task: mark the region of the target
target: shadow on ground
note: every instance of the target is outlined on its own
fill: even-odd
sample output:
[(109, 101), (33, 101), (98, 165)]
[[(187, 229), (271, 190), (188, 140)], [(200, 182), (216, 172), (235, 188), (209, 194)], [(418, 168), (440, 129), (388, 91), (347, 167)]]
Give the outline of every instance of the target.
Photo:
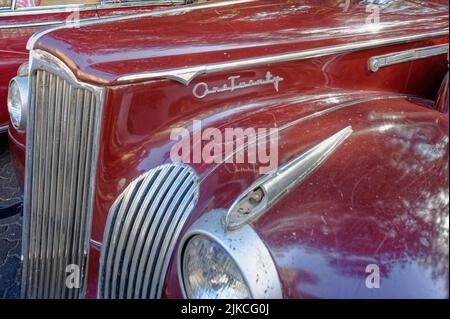
[(6, 137), (0, 137), (0, 298), (6, 298), (10, 299), (15, 298), (19, 298), (20, 294), (21, 247), (22, 225), (22, 214), (21, 192), (18, 186), (12, 167), (8, 150)]

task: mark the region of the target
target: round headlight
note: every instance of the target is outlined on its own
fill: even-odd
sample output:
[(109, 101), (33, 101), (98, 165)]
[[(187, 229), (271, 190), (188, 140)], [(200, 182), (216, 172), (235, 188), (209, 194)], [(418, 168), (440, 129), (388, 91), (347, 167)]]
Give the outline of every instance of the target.
[(8, 109), (12, 123), (15, 128), (20, 131), (24, 131), (26, 126), (26, 110), (28, 91), (28, 79), (25, 77), (16, 77), (10, 82), (7, 103)]
[(223, 209), (217, 209), (204, 214), (189, 227), (180, 242), (177, 255), (178, 275), (180, 286), (184, 297), (200, 299), (214, 298), (245, 299), (253, 298), (258, 299), (275, 299), (282, 298), (281, 284), (275, 264), (267, 247), (264, 242), (250, 225), (246, 224), (232, 231), (227, 231), (224, 226), (224, 217), (227, 211)]
[(251, 298), (250, 292), (237, 265), (227, 252), (216, 242), (202, 235), (196, 235), (189, 240), (185, 248), (183, 258), (183, 279), (186, 293), (188, 298), (195, 299), (247, 299)]

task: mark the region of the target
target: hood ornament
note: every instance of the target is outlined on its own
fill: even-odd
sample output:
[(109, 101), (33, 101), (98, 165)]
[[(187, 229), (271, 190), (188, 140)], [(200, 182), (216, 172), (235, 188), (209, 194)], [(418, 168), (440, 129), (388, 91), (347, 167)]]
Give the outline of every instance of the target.
[(258, 218), (269, 209), (283, 197), (292, 189), (320, 166), (353, 132), (352, 126), (348, 126), (282, 166), (272, 173), (258, 180), (250, 187), (240, 195), (225, 214), (223, 222), (226, 230), (236, 230)]
[(279, 83), (285, 79), (279, 76), (275, 76), (270, 72), (266, 72), (265, 78), (261, 79), (245, 81), (240, 81), (240, 76), (230, 76), (228, 79), (229, 81), (221, 86), (217, 86), (210, 88), (206, 82), (201, 82), (196, 84), (193, 89), (193, 94), (196, 98), (200, 99), (204, 98), (209, 95), (214, 94), (226, 92), (232, 92), (236, 90), (252, 87), (258, 86), (269, 85), (269, 84), (273, 85), (275, 91), (279, 92)]

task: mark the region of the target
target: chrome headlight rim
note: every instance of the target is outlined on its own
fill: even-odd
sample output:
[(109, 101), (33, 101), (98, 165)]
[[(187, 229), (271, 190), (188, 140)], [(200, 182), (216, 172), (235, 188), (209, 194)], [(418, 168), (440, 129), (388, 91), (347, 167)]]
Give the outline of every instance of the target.
[[(28, 114), (28, 76), (15, 76), (10, 82), (8, 88), (8, 94), (7, 103), (8, 111), (10, 118), (12, 124), (15, 129), (20, 132), (24, 132), (26, 130), (26, 126)], [(18, 121), (12, 117), (15, 115), (13, 114), (13, 105), (11, 105), (10, 94), (11, 96), (12, 88), (14, 85), (17, 87), (20, 103), (16, 107), (20, 113), (20, 118)]]
[(178, 253), (177, 260), (179, 284), (184, 298), (188, 298), (186, 287), (184, 280), (184, 269), (183, 264), (185, 248), (190, 240), (196, 236), (203, 236), (219, 245), (228, 255), (232, 260), (239, 271), (247, 287), (250, 294), (250, 298), (257, 299), (280, 299), (283, 297), (281, 283), (275, 264), (268, 249), (262, 240), (256, 232), (250, 225), (246, 225), (239, 229), (234, 231), (226, 231), (223, 224), (223, 220), (226, 210), (218, 209), (220, 210), (214, 210), (200, 217), (187, 231), (183, 237), (178, 248)]

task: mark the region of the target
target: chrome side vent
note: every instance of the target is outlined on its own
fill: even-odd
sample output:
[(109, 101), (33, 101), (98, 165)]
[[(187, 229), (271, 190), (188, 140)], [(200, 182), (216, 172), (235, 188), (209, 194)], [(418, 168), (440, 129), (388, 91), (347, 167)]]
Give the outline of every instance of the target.
[(98, 294), (99, 298), (142, 299), (160, 298), (167, 269), (179, 235), (186, 220), (196, 203), (198, 195), (198, 183), (196, 173), (188, 166), (180, 164), (166, 164), (151, 170), (132, 182), (117, 199), (110, 209), (104, 234), (100, 265), (100, 276)]
[[(84, 296), (84, 285), (91, 221), (93, 184), (95, 180), (96, 153), (100, 113), (98, 93), (78, 84), (63, 66), (58, 67), (55, 59), (43, 54), (38, 60), (43, 62), (32, 71), (29, 125), (27, 132), (27, 166), (25, 190), (22, 290), (22, 298), (79, 298)], [(79, 273), (79, 279), (67, 284), (67, 269)], [(48, 70), (41, 68), (43, 64), (48, 65)]]

